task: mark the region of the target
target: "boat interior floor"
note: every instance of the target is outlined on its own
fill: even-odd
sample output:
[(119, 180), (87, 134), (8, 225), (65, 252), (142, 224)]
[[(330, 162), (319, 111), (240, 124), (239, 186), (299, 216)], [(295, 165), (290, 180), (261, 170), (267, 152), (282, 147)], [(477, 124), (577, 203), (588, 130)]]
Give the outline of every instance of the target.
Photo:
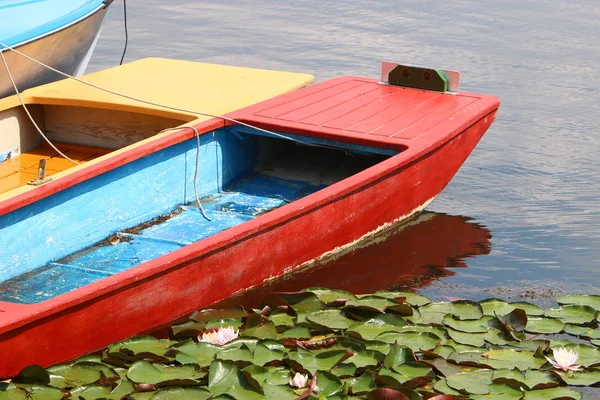
[[(75, 164), (59, 155), (56, 151), (43, 142), (40, 146), (10, 158), (0, 163), (0, 194), (24, 185), (37, 178), (39, 163), (41, 159), (46, 159), (46, 171), (45, 176), (51, 176), (59, 172), (72, 168)], [(63, 153), (76, 162), (81, 164), (108, 153), (112, 150), (84, 146), (60, 143), (54, 145)]]
[(221, 192), (199, 199), (209, 220), (204, 217), (195, 201), (178, 207), (169, 213), (137, 226), (123, 230), (95, 245), (0, 283), (0, 300), (15, 303), (36, 303), (69, 291), (122, 271), (171, 252), (261, 215), (269, 211), (315, 192), (381, 161), (385, 156), (379, 155), (355, 156), (339, 151), (313, 147), (299, 152), (283, 152), (283, 156), (251, 175), (233, 182)]

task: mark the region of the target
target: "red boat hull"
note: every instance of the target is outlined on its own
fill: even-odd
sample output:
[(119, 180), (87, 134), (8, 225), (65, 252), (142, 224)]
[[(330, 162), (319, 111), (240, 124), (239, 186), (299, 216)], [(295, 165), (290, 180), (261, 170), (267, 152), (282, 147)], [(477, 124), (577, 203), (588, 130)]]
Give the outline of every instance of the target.
[(413, 216), (441, 192), (465, 160), (495, 118), (495, 107), (451, 138), (428, 151), (420, 151), (412, 157), (403, 152), (371, 168), (326, 189), (246, 223), (124, 272), (39, 304), (30, 305), (0, 304), (0, 350), (5, 356), (0, 364), (0, 377), (14, 376), (25, 366), (32, 364), (47, 366), (102, 348), (111, 343), (156, 327), (288, 272), (332, 250), (351, 243), (389, 223)]

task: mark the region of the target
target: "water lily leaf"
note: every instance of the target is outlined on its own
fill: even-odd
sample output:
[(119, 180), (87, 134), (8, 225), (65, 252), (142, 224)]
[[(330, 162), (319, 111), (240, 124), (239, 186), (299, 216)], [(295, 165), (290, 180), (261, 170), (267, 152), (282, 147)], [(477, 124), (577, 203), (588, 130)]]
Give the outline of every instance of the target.
[(445, 338), (447, 333), (446, 329), (441, 327), (424, 325), (419, 324), (417, 325), (406, 325), (401, 327), (400, 333), (411, 332), (428, 332), (433, 334), (437, 336), (441, 339), (441, 344), (445, 343)]
[(329, 371), (340, 378), (351, 378), (356, 376), (357, 374), (357, 369), (355, 365), (351, 363), (348, 363), (344, 362), (343, 364), (336, 366)]
[(269, 384), (271, 383), (266, 383), (263, 387), (264, 392), (266, 399), (289, 400), (294, 400), (298, 399), (298, 395), (288, 386)]
[(484, 315), (490, 316), (503, 315), (508, 314), (513, 311), (516, 307), (503, 300), (495, 298), (490, 298), (479, 301), (479, 303), (482, 308)]
[(189, 320), (184, 322), (170, 325), (171, 338), (172, 337), (177, 340), (196, 337), (203, 331), (205, 330), (206, 324), (205, 322), (200, 322)]
[(356, 337), (360, 338), (364, 340), (373, 340), (383, 333), (392, 331), (397, 332), (401, 332), (401, 327), (399, 326), (390, 325), (383, 323), (379, 320), (371, 320), (364, 322), (358, 322), (353, 325), (347, 330), (347, 334)]
[(205, 329), (223, 328), (230, 327), (234, 328), (236, 330), (240, 328), (243, 324), (241, 320), (233, 319), (215, 319), (217, 320), (212, 320), (206, 323)]
[(512, 369), (517, 368), (522, 371), (529, 369), (538, 369), (547, 362), (544, 358), (540, 358), (534, 357), (535, 353), (530, 351), (525, 350), (517, 351), (513, 349), (501, 349), (497, 350), (489, 350), (481, 355), (489, 360), (485, 363), (496, 369), (504, 368), (505, 369)]
[(596, 320), (597, 312), (594, 308), (584, 305), (567, 305), (556, 308), (553, 308), (545, 311), (545, 315), (552, 318), (556, 318), (566, 323), (575, 324), (588, 324)]
[(415, 332), (398, 333), (394, 332), (384, 332), (376, 337), (376, 340), (391, 344), (396, 343), (411, 348), (415, 353), (422, 349), (427, 350), (432, 350), (440, 344), (441, 340), (438, 336), (428, 332), (419, 333)]
[(367, 369), (361, 376), (345, 380), (347, 386), (350, 394), (357, 395), (365, 394), (375, 389), (376, 388), (375, 381), (375, 373), (372, 371)]
[(520, 341), (525, 339), (525, 336), (522, 332), (527, 323), (528, 318), (526, 313), (523, 309), (516, 308), (507, 315), (496, 315), (497, 320), (501, 323), (496, 327), (503, 329), (516, 340)]
[(335, 330), (343, 330), (347, 329), (357, 321), (355, 321), (346, 317), (340, 310), (334, 309), (328, 309), (326, 310), (318, 311), (311, 313), (306, 316), (307, 320), (313, 323)]
[(328, 397), (343, 392), (344, 386), (340, 379), (332, 373), (323, 370), (319, 370), (317, 376), (315, 391), (318, 393), (320, 398)]
[(448, 386), (458, 391), (465, 392), (471, 394), (479, 394), (484, 395), (490, 393), (490, 386), (492, 382), (493, 371), (489, 370), (476, 370), (471, 372), (454, 374), (446, 377), (446, 382)]
[(335, 350), (323, 352), (316, 355), (309, 351), (298, 347), (297, 351), (288, 353), (288, 358), (290, 361), (298, 363), (302, 368), (308, 371), (313, 375), (319, 370), (328, 370), (332, 368), (348, 356), (348, 352), (341, 350)]
[(470, 350), (460, 351), (456, 351), (450, 354), (447, 358), (448, 361), (451, 361), (461, 365), (476, 366), (480, 366), (482, 362), (483, 358), (483, 354), (487, 350), (474, 348)]
[(399, 327), (404, 327), (408, 326), (408, 322), (400, 316), (395, 314), (379, 314), (366, 321), (365, 323), (379, 324), (384, 325), (384, 324), (391, 325)]
[(396, 313), (396, 314), (408, 316), (413, 315), (412, 307), (405, 303), (400, 302), (396, 300), (372, 295), (362, 297), (359, 299), (347, 302), (343, 310), (347, 310), (350, 313), (355, 313), (360, 310), (382, 313), (386, 311)]
[(403, 302), (410, 304), (411, 306), (418, 307), (431, 303), (431, 299), (427, 297), (413, 292), (407, 291), (396, 291), (381, 290), (372, 294), (380, 297), (390, 298), (398, 300), (400, 298), (404, 298)]
[(89, 386), (85, 388), (85, 389), (78, 393), (78, 398), (84, 400), (107, 399), (112, 399), (111, 394), (111, 388), (102, 386)]
[(470, 396), (470, 399), (475, 400), (486, 400), (492, 398), (496, 400), (518, 400), (522, 398), (523, 394), (521, 391), (510, 386), (502, 384), (491, 384), (489, 387), (490, 393), (485, 395), (480, 395), (476, 394)]
[(152, 364), (146, 361), (142, 360), (133, 364), (127, 372), (127, 378), (132, 381), (138, 383), (154, 384), (158, 385), (165, 382), (177, 380), (188, 381), (192, 384), (197, 383), (193, 380), (201, 378), (207, 374), (202, 371), (198, 365), (191, 364), (178, 366), (174, 365)]
[(563, 296), (556, 299), (556, 303), (563, 305), (582, 305), (589, 306), (597, 310), (600, 310), (600, 295), (570, 295), (568, 296)]
[(570, 386), (591, 386), (596, 384), (600, 382), (600, 371), (596, 370), (591, 371), (583, 371), (579, 372), (567, 373), (557, 371), (553, 372), (565, 383)]
[(561, 332), (565, 328), (565, 324), (561, 321), (557, 319), (552, 318), (538, 317), (530, 317), (524, 330), (527, 332), (532, 333), (556, 334)]
[(282, 312), (278, 312), (273, 314), (269, 315), (269, 320), (278, 328), (284, 328), (293, 326), (294, 322), (294, 317)]
[(544, 310), (541, 308), (533, 304), (526, 302), (512, 302), (514, 303), (509, 303), (516, 308), (518, 308), (524, 310), (528, 316), (540, 316), (544, 315)]
[(457, 331), (468, 333), (484, 333), (488, 331), (488, 322), (495, 317), (486, 315), (479, 319), (475, 320), (463, 320), (456, 318), (454, 315), (448, 314), (443, 317), (443, 324)]
[(212, 320), (223, 319), (228, 319), (241, 320), (248, 312), (242, 307), (229, 307), (231, 308), (215, 309), (208, 309), (200, 310), (195, 312), (190, 315), (189, 319), (198, 322), (202, 322), (206, 323)]
[(364, 351), (355, 353), (354, 355), (347, 359), (347, 362), (354, 364), (358, 368), (370, 367), (374, 367), (381, 361), (385, 358), (384, 354), (377, 351), (364, 350)]
[(168, 348), (177, 342), (166, 339), (157, 339), (151, 336), (137, 336), (120, 342), (119, 351), (126, 352), (139, 358), (143, 358), (149, 355), (164, 356)]
[(26, 388), (21, 389), (14, 387), (6, 391), (0, 391), (0, 399), (15, 400), (20, 400), (24, 399), (31, 400), (62, 400), (65, 394), (60, 390), (54, 387), (33, 385), (31, 385)]
[(566, 324), (564, 331), (569, 334), (574, 336), (578, 336), (584, 338), (597, 340), (600, 339), (600, 330), (589, 327), (579, 326), (570, 324)]
[(367, 350), (371, 350), (378, 351), (384, 354), (386, 354), (390, 351), (391, 347), (391, 344), (383, 342), (372, 340), (374, 341), (364, 341)]
[(449, 355), (456, 351), (454, 347), (446, 345), (439, 345), (430, 352), (432, 352), (438, 355), (442, 358), (446, 359), (450, 356)]
[(569, 399), (576, 400), (580, 400), (583, 398), (582, 394), (565, 387), (557, 387), (553, 388), (529, 391), (525, 392), (523, 400), (565, 400)]
[(379, 370), (376, 376), (376, 380), (384, 385), (392, 386), (396, 386), (400, 385), (413, 388), (423, 386), (433, 379), (433, 374), (430, 367), (424, 364), (416, 362), (410, 362), (396, 366), (393, 371), (385, 367), (384, 367)]
[(175, 399), (180, 400), (203, 400), (208, 399), (212, 397), (212, 393), (206, 389), (195, 387), (173, 387), (169, 388), (161, 389), (157, 391), (152, 395), (151, 400), (171, 400)]
[(247, 346), (243, 345), (243, 346), (239, 348), (235, 348), (223, 349), (218, 353), (216, 354), (216, 358), (219, 359), (233, 362), (237, 365), (244, 365), (248, 363), (252, 363), (254, 359), (253, 354)]
[(319, 299), (319, 298), (315, 293), (309, 292), (297, 292), (293, 293), (272, 293), (265, 296), (261, 301), (261, 308), (268, 305), (273, 310), (288, 307), (297, 314), (321, 310), (325, 308), (325, 303)]
[(256, 347), (253, 354), (253, 363), (259, 366), (262, 366), (273, 361), (278, 360), (282, 360), (287, 356), (285, 351), (273, 348), (269, 348), (266, 344), (259, 343)]
[(308, 339), (310, 339), (311, 335), (310, 331), (307, 327), (303, 326), (299, 326), (292, 328), (285, 331), (278, 335), (278, 339), (285, 338)]
[(479, 320), (483, 315), (483, 310), (479, 303), (467, 300), (460, 300), (449, 303), (432, 303), (419, 308), (422, 320), (427, 320), (426, 316), (429, 314), (444, 314), (429, 320), (429, 322), (441, 324), (443, 323), (443, 319), (446, 314), (451, 314), (457, 317), (457, 319), (464, 320)]
[(524, 374), (517, 369), (509, 370), (505, 369), (501, 369), (494, 372), (492, 380), (495, 383), (500, 383), (508, 385), (516, 389), (532, 390), (549, 388), (558, 386), (559, 384), (553, 375), (545, 371), (526, 370)]
[(61, 376), (67, 380), (78, 385), (84, 385), (96, 382), (104, 378), (119, 376), (117, 372), (113, 369), (104, 364), (89, 362), (80, 362), (69, 365), (57, 365), (48, 369), (51, 374)]
[(327, 304), (335, 302), (341, 300), (352, 301), (357, 299), (357, 297), (349, 292), (342, 290), (338, 290), (316, 287), (304, 289), (303, 288), (302, 292), (311, 292), (315, 294), (320, 300)]
[(379, 388), (372, 391), (368, 393), (367, 398), (369, 400), (412, 400), (398, 389), (394, 388), (382, 387), (384, 388)]
[(33, 385), (46, 385), (50, 383), (50, 377), (48, 371), (42, 367), (38, 365), (31, 365), (22, 369), (17, 376), (13, 378), (12, 383), (16, 384)]
[(255, 326), (244, 330), (240, 332), (240, 336), (247, 337), (252, 337), (260, 339), (273, 339), (277, 338), (278, 332), (277, 334), (277, 329), (273, 323), (269, 321), (263, 325)]
[(256, 386), (251, 385), (246, 376), (232, 363), (224, 361), (216, 360), (211, 364), (208, 375), (208, 389), (215, 395), (226, 393), (237, 399), (262, 399), (265, 397), (256, 390)]
[(432, 360), (422, 360), (421, 362), (431, 366), (443, 376), (447, 376), (458, 373), (463, 372), (469, 372), (474, 369), (471, 366), (459, 365), (451, 363), (446, 360), (442, 358), (437, 358)]
[(411, 361), (415, 361), (415, 357), (413, 351), (408, 347), (399, 345), (396, 343), (391, 346), (389, 353), (385, 356), (384, 360), (384, 364), (387, 368), (391, 369), (396, 366)]
[(181, 344), (177, 344), (173, 348), (177, 350), (176, 359), (180, 364), (197, 364), (204, 367), (208, 367), (214, 360), (215, 355), (222, 349), (221, 347), (210, 343), (204, 342), (195, 343), (191, 341), (186, 341)]
[(466, 345), (477, 347), (483, 347), (485, 344), (485, 339), (486, 335), (479, 333), (466, 333), (457, 331), (453, 329), (448, 329), (447, 333), (455, 342)]
[(443, 394), (450, 395), (454, 395), (458, 396), (462, 394), (461, 393), (447, 385), (446, 379), (442, 378), (434, 383), (433, 387), (435, 391)]

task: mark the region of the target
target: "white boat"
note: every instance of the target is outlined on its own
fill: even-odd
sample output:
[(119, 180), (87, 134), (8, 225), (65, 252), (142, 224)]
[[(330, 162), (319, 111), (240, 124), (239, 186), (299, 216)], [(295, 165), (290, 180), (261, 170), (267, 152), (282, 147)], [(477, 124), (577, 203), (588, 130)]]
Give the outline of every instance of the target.
[[(60, 75), (45, 68), (10, 50), (11, 47), (35, 59), (71, 75), (80, 75), (84, 73), (98, 38), (106, 12), (112, 0), (5, 0), (0, 2), (0, 50), (17, 85), (19, 91), (60, 79)], [(14, 94), (14, 89), (6, 70), (6, 67), (0, 58), (0, 98)]]

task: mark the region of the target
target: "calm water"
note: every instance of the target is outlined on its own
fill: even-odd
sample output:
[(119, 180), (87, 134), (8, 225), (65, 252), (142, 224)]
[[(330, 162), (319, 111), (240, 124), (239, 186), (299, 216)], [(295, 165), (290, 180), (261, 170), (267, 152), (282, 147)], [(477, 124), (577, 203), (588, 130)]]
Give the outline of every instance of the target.
[[(433, 211), (383, 242), (349, 254), (330, 265), (277, 283), (263, 290), (292, 290), (308, 286), (339, 286), (355, 291), (372, 291), (393, 283), (414, 288), (435, 297), (542, 297), (560, 292), (600, 293), (600, 133), (597, 127), (600, 116), (600, 9), (596, 0), (575, 1), (543, 0), (488, 2), (461, 0), (451, 2), (372, 0), (279, 2), (265, 0), (216, 2), (147, 0), (129, 3), (130, 42), (126, 60), (155, 56), (312, 73), (319, 81), (342, 75), (379, 76), (379, 61), (386, 60), (456, 69), (462, 72), (462, 89), (497, 95), (503, 101), (496, 121), (455, 178), (428, 210)], [(123, 45), (122, 2), (114, 2), (90, 69), (96, 70), (118, 64)], [(365, 278), (361, 266), (371, 266), (369, 275)]]

